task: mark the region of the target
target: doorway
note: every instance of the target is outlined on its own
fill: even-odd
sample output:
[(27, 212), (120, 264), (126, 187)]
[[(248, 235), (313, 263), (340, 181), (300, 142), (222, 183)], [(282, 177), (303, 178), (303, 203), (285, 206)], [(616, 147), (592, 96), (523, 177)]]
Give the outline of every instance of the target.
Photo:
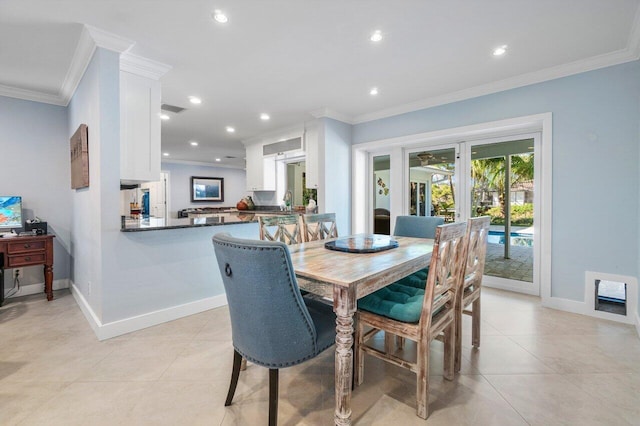
[(502, 278), (485, 276), (484, 285), (540, 296), (543, 303), (551, 303), (552, 215), (553, 202), (552, 191), (553, 170), (552, 165), (552, 113), (538, 114), (421, 133), (355, 144), (352, 150), (352, 233), (373, 232), (372, 213), (374, 209), (373, 184), (372, 159), (376, 155), (390, 154), (390, 188), (400, 188), (391, 192), (391, 217), (409, 214), (411, 202), (409, 159), (411, 153), (451, 148), (456, 150), (456, 173), (451, 177), (455, 195), (454, 220), (465, 220), (471, 216), (471, 146), (528, 139), (533, 141), (534, 166), (533, 239), (533, 282), (507, 280)]
[(376, 155), (372, 157), (372, 169), (373, 173), (372, 180), (373, 220), (373, 230), (375, 234), (391, 235), (391, 195), (390, 184), (391, 174), (390, 155)]
[(467, 169), (467, 178), (470, 183), (469, 198), (469, 217), (488, 215), (491, 219), (491, 225), (488, 241), (485, 268), (485, 285), (539, 294), (539, 289), (534, 284), (534, 264), (536, 260), (536, 244), (534, 220), (536, 209), (536, 186), (534, 146), (536, 142), (536, 135), (533, 136), (501, 141), (478, 141), (467, 143), (466, 157), (469, 162)]

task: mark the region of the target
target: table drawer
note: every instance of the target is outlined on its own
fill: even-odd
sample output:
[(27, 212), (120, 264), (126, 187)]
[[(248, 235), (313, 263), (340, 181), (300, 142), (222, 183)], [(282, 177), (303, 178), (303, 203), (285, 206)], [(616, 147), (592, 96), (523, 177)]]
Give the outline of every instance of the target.
[(7, 256), (7, 267), (10, 268), (33, 265), (39, 265), (44, 263), (45, 259), (45, 252), (37, 252), (35, 253), (28, 253), (17, 255)]
[(43, 250), (45, 249), (45, 241), (26, 241), (22, 242), (16, 241), (18, 242), (14, 242), (8, 243), (8, 251), (7, 249), (8, 254), (24, 253), (27, 252)]

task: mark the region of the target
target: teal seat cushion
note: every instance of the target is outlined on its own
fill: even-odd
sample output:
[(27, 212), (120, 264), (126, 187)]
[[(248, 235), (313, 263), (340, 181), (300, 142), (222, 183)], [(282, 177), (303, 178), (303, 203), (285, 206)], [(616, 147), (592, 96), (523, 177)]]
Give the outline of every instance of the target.
[(403, 285), (421, 289), (424, 289), (426, 285), (426, 281), (428, 273), (429, 268), (428, 267), (413, 273), (395, 282)]
[(358, 300), (358, 308), (367, 311), (383, 316), (407, 323), (415, 323), (419, 322), (424, 296), (424, 290), (396, 282)]

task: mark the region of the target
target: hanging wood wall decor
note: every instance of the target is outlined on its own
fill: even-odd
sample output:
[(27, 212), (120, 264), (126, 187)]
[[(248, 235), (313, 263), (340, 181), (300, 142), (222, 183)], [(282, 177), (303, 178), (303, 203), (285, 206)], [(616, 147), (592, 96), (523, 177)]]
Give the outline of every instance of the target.
[(89, 186), (89, 167), (88, 144), (88, 128), (86, 124), (81, 124), (73, 135), (70, 140), (71, 172), (71, 189), (77, 189), (84, 188)]

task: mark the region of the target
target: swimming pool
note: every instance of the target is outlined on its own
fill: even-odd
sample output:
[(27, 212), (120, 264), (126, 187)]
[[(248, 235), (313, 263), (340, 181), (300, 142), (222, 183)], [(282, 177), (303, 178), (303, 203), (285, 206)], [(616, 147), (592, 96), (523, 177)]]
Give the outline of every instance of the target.
[[(525, 233), (511, 232), (510, 237), (510, 245), (530, 247), (534, 246), (533, 245), (533, 234)], [(489, 231), (488, 239), (488, 243), (505, 245), (505, 240), (504, 231)]]

